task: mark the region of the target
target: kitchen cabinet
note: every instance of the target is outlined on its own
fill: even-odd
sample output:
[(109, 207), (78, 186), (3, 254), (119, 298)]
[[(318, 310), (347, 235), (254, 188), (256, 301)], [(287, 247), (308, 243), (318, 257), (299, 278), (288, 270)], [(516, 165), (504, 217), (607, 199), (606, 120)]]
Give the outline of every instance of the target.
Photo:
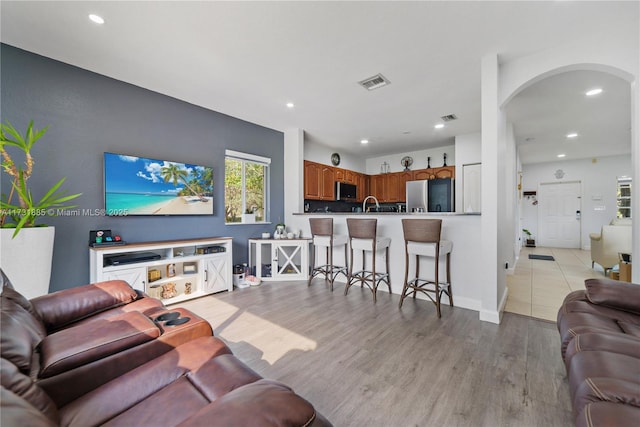
[(436, 179), (444, 179), (449, 178), (454, 179), (455, 177), (455, 166), (446, 166), (444, 167), (436, 168), (432, 169), (434, 170), (434, 174)]
[(386, 196), (385, 187), (384, 180), (385, 182), (385, 175), (380, 174), (378, 175), (374, 175), (370, 176), (370, 195), (373, 195), (379, 202), (383, 202)]
[(343, 182), (352, 184), (357, 185), (357, 177), (358, 173), (350, 170), (339, 168), (334, 168), (334, 177), (336, 182)]
[(429, 169), (422, 169), (413, 171), (413, 179), (411, 180), (424, 180), (433, 179), (434, 175), (431, 168), (427, 168)]
[(334, 193), (335, 179), (334, 168), (330, 166), (309, 161), (304, 161), (304, 198), (314, 200), (334, 200)]
[(398, 202), (406, 202), (406, 182), (414, 180), (412, 171), (405, 171), (399, 173), (398, 188), (398, 194), (399, 198)]
[(384, 192), (385, 197), (384, 202), (398, 202), (405, 197), (400, 195), (400, 173), (389, 173), (388, 175), (387, 173), (383, 182), (383, 186), (385, 187)]
[(321, 185), (320, 194), (320, 200), (335, 200), (335, 179), (334, 174), (333, 167), (325, 165), (322, 165), (320, 176)]
[(431, 168), (421, 169), (412, 171), (413, 175), (412, 180), (426, 180), (435, 179), (450, 178), (455, 179), (455, 166), (443, 166), (445, 167)]
[(369, 183), (370, 177), (367, 175), (359, 173), (356, 173), (357, 197), (357, 202), (363, 202), (366, 197), (370, 194)]

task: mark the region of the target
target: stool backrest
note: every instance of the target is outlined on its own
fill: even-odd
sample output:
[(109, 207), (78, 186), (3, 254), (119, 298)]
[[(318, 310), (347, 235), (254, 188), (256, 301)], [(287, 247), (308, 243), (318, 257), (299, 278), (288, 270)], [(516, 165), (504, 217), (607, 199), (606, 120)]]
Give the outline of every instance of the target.
[(442, 220), (438, 219), (402, 219), (402, 223), (405, 242), (412, 241), (412, 242), (429, 243), (437, 243), (440, 241)]
[(363, 219), (347, 218), (347, 224), (349, 236), (350, 238), (365, 239), (376, 239), (377, 219)]
[(333, 218), (310, 218), (309, 221), (310, 222), (311, 234), (314, 236), (318, 235), (321, 236), (333, 236)]

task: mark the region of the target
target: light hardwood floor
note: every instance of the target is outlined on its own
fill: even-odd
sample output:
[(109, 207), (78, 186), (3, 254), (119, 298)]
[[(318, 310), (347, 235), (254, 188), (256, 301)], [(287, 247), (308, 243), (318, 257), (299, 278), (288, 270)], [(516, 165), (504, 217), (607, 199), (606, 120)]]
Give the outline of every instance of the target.
[(237, 290), (180, 303), (211, 322), (216, 336), (223, 339), (237, 356), (264, 377), (284, 382), (307, 399), (336, 426), (571, 426), (572, 419), (567, 382), (560, 354), (559, 336), (554, 324), (506, 312), (500, 325), (480, 322), (476, 311), (444, 306), (441, 320), (437, 318), (434, 305), (428, 301), (407, 299), (402, 310), (398, 309), (399, 296), (379, 291), (377, 304), (373, 304), (370, 290), (352, 287), (347, 297), (339, 285), (332, 293), (323, 280), (317, 278), (309, 288), (305, 282), (266, 283), (258, 287)]
[[(504, 311), (530, 316), (555, 322), (557, 317), (557, 313), (566, 295), (572, 291), (584, 289), (584, 280), (593, 277), (604, 277), (604, 273), (601, 267), (596, 264), (595, 269), (591, 268), (590, 252), (586, 250), (537, 247), (539, 248), (523, 248), (513, 274), (507, 276), (507, 284), (509, 292)], [(537, 260), (532, 260), (528, 258), (529, 254), (550, 255), (554, 257), (555, 261)]]

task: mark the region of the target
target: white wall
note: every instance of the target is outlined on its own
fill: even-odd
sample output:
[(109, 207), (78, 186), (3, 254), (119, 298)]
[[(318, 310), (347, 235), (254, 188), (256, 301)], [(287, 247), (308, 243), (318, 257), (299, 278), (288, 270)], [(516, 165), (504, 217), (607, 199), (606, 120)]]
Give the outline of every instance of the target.
[(366, 159), (366, 174), (374, 175), (381, 173), (381, 164), (386, 161), (390, 165), (389, 172), (399, 172), (405, 170), (401, 163), (401, 159), (405, 156), (409, 156), (413, 158), (413, 163), (410, 169), (414, 170), (427, 168), (427, 157), (431, 157), (431, 167), (439, 167), (443, 166), (443, 154), (447, 153), (447, 166), (456, 165), (456, 149), (455, 145), (448, 145), (448, 146), (433, 148), (422, 150), (374, 157)]
[(362, 173), (367, 173), (366, 170), (365, 159), (359, 156), (353, 155), (349, 153), (344, 153), (339, 150), (313, 142), (305, 140), (304, 145), (304, 160), (307, 160), (328, 165), (332, 165), (331, 160), (331, 154), (337, 151), (340, 155), (341, 161), (338, 167)]
[[(625, 175), (630, 176), (632, 172), (631, 158), (627, 156), (612, 156), (599, 158), (526, 165), (523, 166), (523, 191), (538, 191), (538, 187), (542, 183), (576, 181), (582, 181), (582, 214), (581, 245), (583, 249), (590, 249), (589, 233), (599, 232), (602, 225), (607, 224), (616, 216), (616, 203), (617, 177)], [(522, 212), (522, 228), (527, 228), (535, 235), (537, 235), (537, 206), (532, 205), (532, 200), (523, 199)], [(560, 179), (555, 178), (555, 172), (560, 169), (566, 174)]]
[(285, 221), (294, 212), (301, 212), (303, 209), (303, 196), (304, 192), (303, 185), (303, 175), (304, 177), (303, 165), (304, 131), (301, 129), (295, 128), (293, 129), (287, 129), (284, 134), (284, 163), (286, 167), (284, 171), (284, 207)]
[(463, 178), (462, 174), (464, 165), (469, 164), (481, 163), (481, 132), (474, 133), (455, 136), (455, 150), (456, 156), (455, 160), (456, 172), (455, 195), (455, 202), (456, 212), (463, 213), (465, 208), (463, 205)]

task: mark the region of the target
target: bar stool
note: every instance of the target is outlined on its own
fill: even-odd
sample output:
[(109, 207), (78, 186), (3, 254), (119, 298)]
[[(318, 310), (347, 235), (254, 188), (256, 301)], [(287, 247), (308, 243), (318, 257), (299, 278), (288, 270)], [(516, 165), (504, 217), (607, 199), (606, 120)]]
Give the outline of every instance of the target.
[[(438, 318), (441, 318), (441, 297), (443, 293), (447, 294), (450, 304), (453, 308), (453, 301), (450, 277), (450, 256), (453, 246), (451, 241), (440, 239), (441, 233), (442, 220), (436, 219), (403, 219), (402, 221), (405, 244), (405, 279), (399, 305), (401, 309), (405, 297), (412, 292), (415, 299), (417, 292), (421, 292), (428, 296), (436, 306)], [(420, 279), (419, 266), (421, 256), (434, 258), (435, 272), (434, 280)], [(446, 261), (446, 282), (441, 282), (439, 274), (439, 261), (444, 257)], [(415, 277), (409, 281), (409, 255), (415, 255)]]
[[(308, 282), (309, 287), (313, 278), (317, 275), (324, 275), (325, 280), (328, 280), (333, 292), (333, 282), (338, 274), (342, 274), (347, 277), (348, 264), (347, 261), (347, 235), (333, 235), (333, 218), (310, 218), (309, 221), (313, 239), (314, 251), (312, 259), (311, 272)], [(344, 266), (335, 266), (333, 263), (333, 249), (338, 246), (344, 246), (344, 257), (345, 259)], [(318, 251), (321, 248), (325, 248), (325, 264), (317, 266), (315, 264)]]
[[(392, 239), (384, 237), (377, 237), (377, 219), (361, 219), (347, 218), (347, 224), (349, 236), (350, 254), (351, 261), (345, 289), (345, 295), (347, 295), (349, 288), (355, 283), (360, 282), (361, 287), (366, 284), (373, 293), (373, 301), (376, 302), (376, 294), (378, 286), (382, 282), (386, 283), (391, 295), (391, 289), (389, 271), (389, 247)], [(362, 251), (362, 270), (353, 273), (353, 253), (354, 249)], [(376, 270), (376, 255), (384, 255), (386, 264), (386, 272), (382, 273)], [(371, 252), (372, 261), (370, 270), (366, 270), (366, 252)]]

